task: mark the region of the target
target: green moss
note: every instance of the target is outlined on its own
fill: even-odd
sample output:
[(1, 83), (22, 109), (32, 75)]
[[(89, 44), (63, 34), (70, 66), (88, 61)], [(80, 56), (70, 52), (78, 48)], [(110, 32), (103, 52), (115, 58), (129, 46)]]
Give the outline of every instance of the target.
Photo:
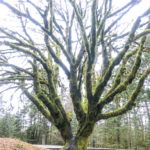
[(67, 150), (87, 150), (88, 144), (88, 138), (85, 138), (81, 137), (77, 139), (75, 138), (71, 139), (70, 142), (66, 142), (65, 146), (60, 150), (66, 150), (67, 147)]
[(123, 107), (116, 110), (115, 111), (104, 114), (100, 114), (97, 120), (102, 119), (106, 119), (117, 116), (121, 115), (127, 112), (127, 111), (132, 109), (132, 106), (133, 108), (136, 104), (135, 103), (136, 99), (139, 94), (142, 87), (144, 83), (145, 78), (150, 74), (150, 66), (143, 74), (139, 80), (139, 81), (136, 86), (136, 87), (132, 93), (129, 97), (127, 102)]
[(81, 137), (77, 142), (77, 144), (78, 150), (87, 150), (88, 148), (87, 149), (88, 145), (88, 138), (85, 138)]
[(88, 108), (88, 100), (89, 99), (85, 98), (83, 104), (82, 102), (82, 106), (85, 113), (86, 112), (87, 114)]
[(126, 64), (127, 60), (132, 56), (135, 55), (139, 48), (139, 46), (134, 49), (135, 50), (130, 51), (127, 53), (126, 54), (123, 59), (123, 64)]
[(71, 120), (72, 120), (72, 114), (70, 112), (66, 112), (67, 116), (68, 119)]

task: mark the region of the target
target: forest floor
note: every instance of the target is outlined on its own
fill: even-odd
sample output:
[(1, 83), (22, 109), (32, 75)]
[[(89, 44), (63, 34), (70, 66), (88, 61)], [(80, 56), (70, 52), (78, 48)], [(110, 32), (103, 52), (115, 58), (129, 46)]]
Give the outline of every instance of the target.
[(0, 150), (45, 150), (47, 149), (37, 147), (27, 143), (21, 141), (17, 139), (5, 138), (0, 138)]

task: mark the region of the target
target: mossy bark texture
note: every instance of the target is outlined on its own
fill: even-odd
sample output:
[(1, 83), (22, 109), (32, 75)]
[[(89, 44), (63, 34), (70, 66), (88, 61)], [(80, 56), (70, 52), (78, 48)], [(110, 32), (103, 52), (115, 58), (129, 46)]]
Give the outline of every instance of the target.
[(94, 128), (95, 122), (87, 121), (82, 125), (80, 126), (77, 133), (75, 137), (73, 137), (67, 142), (66, 143), (64, 147), (63, 146), (62, 150), (87, 150), (88, 148), (88, 141), (89, 137), (92, 133)]
[(86, 137), (80, 137), (79, 139), (73, 138), (67, 143), (65, 145), (62, 149), (63, 150), (87, 150), (88, 148), (87, 149), (88, 145), (88, 137), (84, 138)]

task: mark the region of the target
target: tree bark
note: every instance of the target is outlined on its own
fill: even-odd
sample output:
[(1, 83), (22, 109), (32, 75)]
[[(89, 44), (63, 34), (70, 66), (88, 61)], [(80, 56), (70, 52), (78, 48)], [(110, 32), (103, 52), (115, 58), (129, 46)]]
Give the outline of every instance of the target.
[(80, 137), (77, 139), (78, 138), (73, 138), (67, 143), (65, 145), (62, 150), (88, 150), (87, 146), (88, 148), (88, 137)]
[(89, 137), (92, 133), (94, 128), (95, 122), (90, 121), (86, 121), (83, 125), (80, 126), (77, 133), (75, 137), (71, 138), (68, 142), (66, 142), (65, 146), (61, 149), (63, 150), (88, 150), (88, 143)]
[(47, 128), (46, 130), (47, 126), (46, 120), (47, 119), (43, 118), (43, 124), (42, 137), (42, 145), (45, 145), (46, 143), (46, 137), (47, 131), (46, 133)]
[(149, 102), (145, 101), (146, 110), (148, 119), (149, 126), (150, 128), (150, 111), (148, 105), (148, 103)]
[(117, 137), (117, 143), (119, 149), (120, 147), (120, 133), (121, 121), (120, 123), (121, 117), (118, 117), (117, 122), (117, 129), (116, 133)]

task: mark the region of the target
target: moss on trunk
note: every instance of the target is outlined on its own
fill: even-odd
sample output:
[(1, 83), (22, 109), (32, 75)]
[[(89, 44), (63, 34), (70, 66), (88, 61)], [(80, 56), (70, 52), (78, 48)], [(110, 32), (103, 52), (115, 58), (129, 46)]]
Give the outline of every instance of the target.
[(88, 142), (89, 138), (93, 131), (95, 123), (94, 121), (86, 121), (85, 123), (80, 126), (79, 127), (78, 131), (75, 137), (71, 138), (68, 142), (66, 142), (65, 146), (61, 149), (64, 150), (87, 150), (88, 148)]
[(76, 139), (78, 138), (73, 138), (67, 143), (65, 145), (62, 149), (63, 150), (87, 150), (88, 148), (88, 137), (79, 137), (81, 138)]

